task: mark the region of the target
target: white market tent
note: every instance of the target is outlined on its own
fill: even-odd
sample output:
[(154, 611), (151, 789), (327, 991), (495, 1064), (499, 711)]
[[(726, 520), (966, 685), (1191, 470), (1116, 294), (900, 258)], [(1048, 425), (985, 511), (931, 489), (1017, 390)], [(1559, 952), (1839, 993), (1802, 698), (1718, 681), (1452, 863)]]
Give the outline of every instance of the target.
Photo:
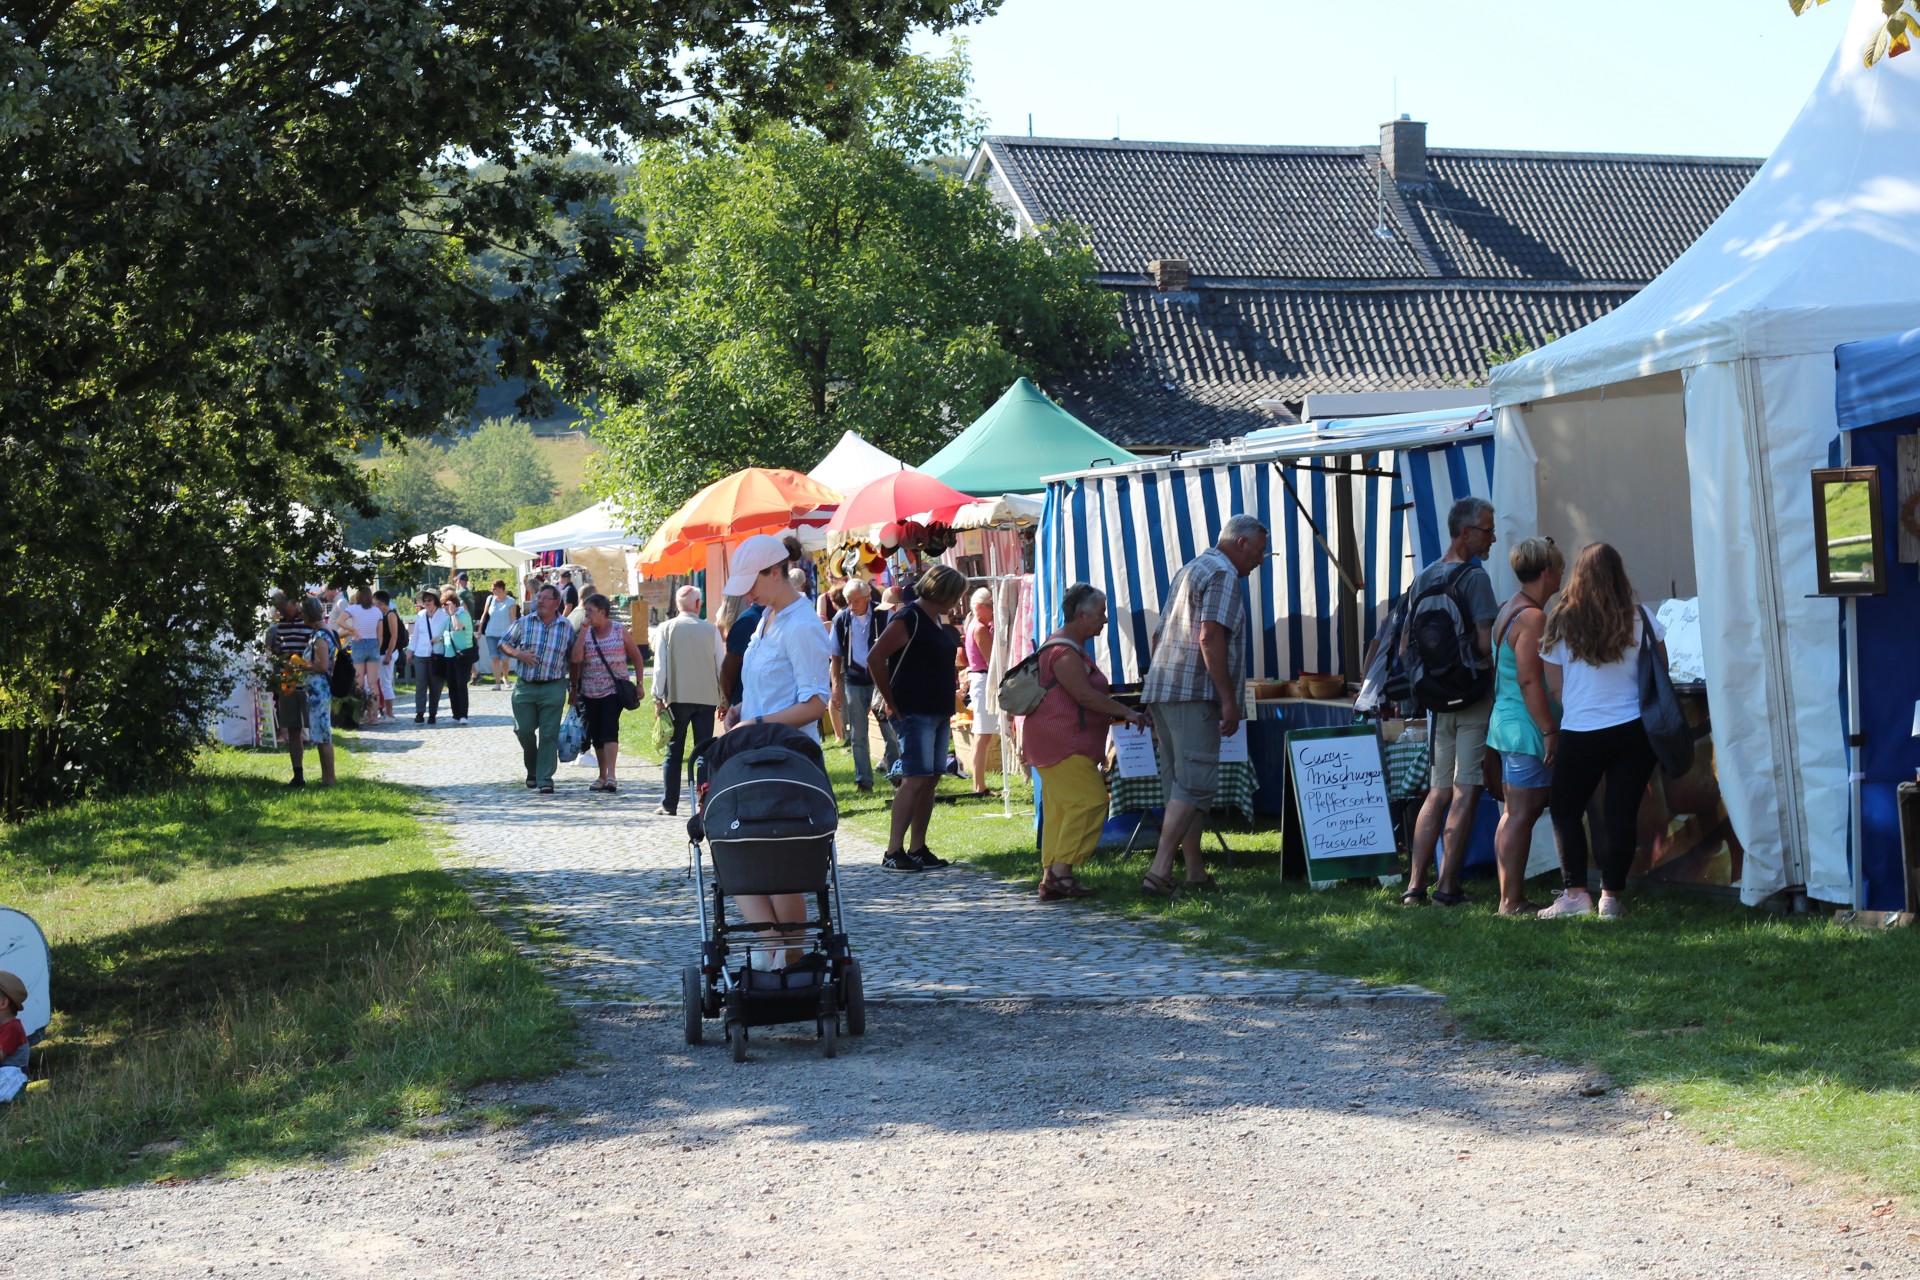
[(1816, 598), (1810, 471), (1838, 453), (1834, 365), (1836, 345), (1920, 325), (1920, 59), (1906, 56), (1865, 68), (1858, 53), (1883, 15), (1879, 0), (1858, 0), (1837, 53), (1782, 143), (1723, 215), (1653, 283), (1603, 319), (1492, 372), (1498, 446), (1493, 496), (1502, 540), (1547, 532), (1571, 550), (1597, 539), (1617, 545), (1643, 599), (1698, 595), (1720, 789), (1745, 854), (1741, 894), (1749, 904), (1796, 885), (1818, 900), (1850, 900), (1848, 759), (1839, 703), (1841, 660), (1837, 609)]
[(828, 455), (807, 474), (810, 478), (849, 496), (863, 486), (892, 472), (906, 469), (903, 462), (872, 445), (851, 431), (846, 431)]
[(632, 533), (608, 499), (555, 522), (517, 533), (513, 537), (514, 546), (523, 551), (560, 550), (602, 548), (638, 547), (644, 540)]

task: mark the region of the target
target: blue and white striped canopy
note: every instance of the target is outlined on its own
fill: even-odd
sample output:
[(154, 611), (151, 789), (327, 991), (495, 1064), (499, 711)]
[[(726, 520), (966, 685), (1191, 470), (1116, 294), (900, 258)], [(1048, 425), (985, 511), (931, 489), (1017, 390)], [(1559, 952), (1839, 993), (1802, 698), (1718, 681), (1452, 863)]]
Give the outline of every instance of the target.
[(1248, 677), (1286, 680), (1301, 671), (1338, 671), (1343, 650), (1337, 604), (1338, 573), (1319, 536), (1337, 548), (1335, 471), (1352, 472), (1354, 529), (1364, 574), (1359, 643), (1363, 649), (1418, 568), (1445, 550), (1445, 512), (1459, 497), (1491, 495), (1492, 440), (1477, 438), (1426, 449), (1133, 467), (1057, 480), (1048, 487), (1037, 549), (1038, 621), (1043, 634), (1058, 626), (1066, 587), (1087, 581), (1107, 594), (1110, 626), (1095, 643), (1097, 660), (1117, 685), (1142, 681), (1172, 575), (1214, 541), (1228, 517), (1250, 512), (1271, 530), (1271, 556), (1248, 579)]

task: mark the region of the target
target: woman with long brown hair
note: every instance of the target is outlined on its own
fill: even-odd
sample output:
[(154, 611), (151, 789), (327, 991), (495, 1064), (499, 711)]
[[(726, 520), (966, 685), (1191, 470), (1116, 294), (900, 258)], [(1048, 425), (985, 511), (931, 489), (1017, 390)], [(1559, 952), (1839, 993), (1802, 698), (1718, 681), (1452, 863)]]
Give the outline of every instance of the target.
[[(1641, 720), (1637, 663), (1644, 619), (1617, 551), (1608, 544), (1594, 543), (1579, 553), (1543, 630), (1540, 646), (1549, 693), (1563, 706), (1549, 802), (1566, 888), (1556, 902), (1538, 914), (1540, 918), (1590, 914), (1594, 909), (1588, 886), (1589, 839), (1582, 818), (1601, 781), (1607, 783), (1603, 809), (1604, 842), (1598, 856), (1602, 885), (1599, 915), (1607, 919), (1626, 915), (1620, 895), (1636, 850), (1638, 809), (1657, 761)], [(1649, 614), (1659, 662), (1666, 662), (1663, 628)]]

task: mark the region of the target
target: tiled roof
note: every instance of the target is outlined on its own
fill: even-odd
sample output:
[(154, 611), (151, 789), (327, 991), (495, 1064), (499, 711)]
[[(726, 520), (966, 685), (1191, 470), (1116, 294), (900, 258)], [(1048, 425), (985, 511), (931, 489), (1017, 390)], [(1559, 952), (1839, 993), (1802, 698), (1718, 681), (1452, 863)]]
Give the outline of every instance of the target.
[(1484, 351), (1514, 336), (1534, 346), (1591, 322), (1626, 300), (1633, 290), (1414, 285), (1395, 288), (1205, 288), (1186, 294), (1165, 294), (1143, 286), (1121, 286), (1122, 322), (1136, 340), (1109, 365), (1050, 382), (1045, 389), (1088, 425), (1122, 446), (1185, 448), (1287, 421), (1287, 414), (1256, 403), (1264, 398), (1297, 406), (1308, 393), (1399, 390), (1482, 384), (1487, 374)]
[[(971, 173), (1026, 223), (1071, 222), (1085, 229), (1105, 283), (1122, 297), (1122, 322), (1134, 340), (1111, 364), (1055, 380), (1046, 388), (1092, 427), (1128, 448), (1184, 447), (1239, 435), (1278, 420), (1260, 399), (1298, 404), (1308, 393), (1416, 389), (1479, 384), (1486, 378), (1485, 349), (1514, 334), (1533, 346), (1600, 318), (1657, 275), (1719, 216), (1761, 164), (1746, 159), (1412, 149), (1425, 168), (1401, 182), (1381, 170), (1381, 148), (1220, 146), (994, 136), (987, 139)], [(1157, 292), (1149, 275), (1154, 259), (1185, 259), (1192, 277), (1184, 292)], [(1424, 125), (1391, 125), (1421, 139)]]
[(1645, 283), (1706, 229), (1759, 166), (1756, 160), (1444, 150), (1427, 151), (1428, 182), (1398, 183), (1380, 173), (1378, 148), (1244, 147), (991, 137), (983, 149), (999, 174), (999, 188), (1018, 197), (1023, 213), (1034, 222), (1072, 221), (1087, 230), (1103, 274), (1142, 276), (1153, 258), (1185, 258), (1196, 277), (1220, 280), (1471, 278)]

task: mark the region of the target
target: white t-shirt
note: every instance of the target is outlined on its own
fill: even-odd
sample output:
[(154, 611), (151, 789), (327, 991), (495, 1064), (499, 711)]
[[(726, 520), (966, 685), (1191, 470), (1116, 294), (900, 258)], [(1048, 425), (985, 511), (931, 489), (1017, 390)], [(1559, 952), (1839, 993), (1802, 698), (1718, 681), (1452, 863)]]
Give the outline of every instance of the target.
[[(831, 697), (830, 671), (831, 639), (803, 596), (777, 611), (764, 614), (746, 653), (742, 668), (743, 696), (741, 710), (743, 720), (779, 712), (817, 696), (824, 702)], [(818, 722), (802, 727), (802, 731), (818, 740)]]
[(355, 638), (365, 640), (378, 638), (378, 627), (382, 614), (377, 606), (361, 606), (355, 604), (346, 606), (346, 612), (352, 621)]
[[(1636, 611), (1633, 641), (1616, 661), (1597, 667), (1572, 655), (1569, 645), (1563, 640), (1542, 654), (1543, 660), (1560, 667), (1563, 673), (1561, 730), (1592, 731), (1628, 723), (1641, 717), (1638, 683), (1639, 644), (1643, 625)], [(1655, 640), (1664, 640), (1665, 629), (1656, 617), (1653, 623)]]

